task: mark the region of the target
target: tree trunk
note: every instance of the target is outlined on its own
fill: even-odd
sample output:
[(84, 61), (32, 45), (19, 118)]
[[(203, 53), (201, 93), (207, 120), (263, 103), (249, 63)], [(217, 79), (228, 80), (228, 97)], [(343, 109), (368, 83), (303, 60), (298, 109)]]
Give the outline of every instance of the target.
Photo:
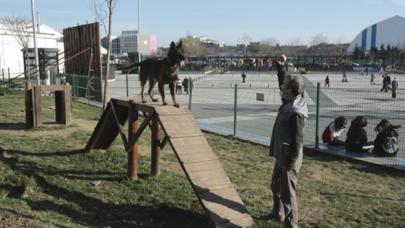
[(108, 0), (108, 11), (109, 9), (108, 18), (108, 35), (107, 33), (108, 39), (107, 58), (106, 68), (106, 72), (104, 80), (104, 84), (103, 103), (103, 109), (105, 109), (107, 100), (107, 94), (108, 80), (110, 73), (110, 61), (112, 41), (111, 39), (112, 27), (112, 16), (113, 4), (113, 0)]

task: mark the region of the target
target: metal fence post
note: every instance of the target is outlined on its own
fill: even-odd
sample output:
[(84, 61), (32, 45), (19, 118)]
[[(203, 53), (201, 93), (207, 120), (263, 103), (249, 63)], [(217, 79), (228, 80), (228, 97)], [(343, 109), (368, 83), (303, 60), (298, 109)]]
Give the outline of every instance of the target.
[(128, 74), (126, 74), (126, 95), (128, 98), (129, 94), (128, 81)]
[(188, 108), (191, 112), (192, 97), (193, 86), (193, 82), (190, 80), (192, 80), (190, 77), (188, 84), (189, 82), (188, 88), (189, 86), (189, 99)]
[(319, 148), (319, 108), (320, 92), (320, 84), (318, 81), (317, 85), (317, 89), (316, 104), (316, 121), (315, 138), (315, 148)]
[(4, 96), (5, 94), (5, 81), (4, 68), (2, 71), (2, 81), (0, 85), (1, 86), (0, 88), (1, 92), (0, 90), (0, 95)]
[(77, 95), (77, 88), (76, 75), (74, 74), (71, 75), (72, 81), (73, 98), (74, 96), (76, 99)]
[(11, 79), (10, 68), (8, 68), (8, 88), (12, 87), (11, 86)]
[(234, 91), (234, 124), (233, 135), (236, 136), (237, 120), (237, 84), (235, 84)]

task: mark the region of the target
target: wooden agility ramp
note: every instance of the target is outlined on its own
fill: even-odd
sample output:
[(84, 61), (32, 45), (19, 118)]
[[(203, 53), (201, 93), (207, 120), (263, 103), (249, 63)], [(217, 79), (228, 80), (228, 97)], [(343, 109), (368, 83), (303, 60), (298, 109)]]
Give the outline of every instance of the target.
[[(248, 227), (252, 225), (253, 221), (234, 187), (195, 121), (191, 113), (184, 107), (163, 106), (159, 104), (142, 104), (138, 98), (112, 98), (100, 119), (86, 147), (87, 151), (93, 149), (107, 149), (113, 142), (116, 137), (120, 134), (124, 146), (128, 153), (128, 175), (133, 179), (137, 179), (137, 141), (145, 127), (150, 126), (152, 133), (152, 167), (152, 175), (159, 175), (159, 163), (160, 151), (165, 145), (169, 144), (173, 150), (184, 172), (201, 204), (216, 227)], [(145, 117), (141, 125), (137, 122), (139, 113)], [(128, 119), (128, 135), (124, 133), (123, 126)], [(160, 130), (165, 134), (161, 140)]]

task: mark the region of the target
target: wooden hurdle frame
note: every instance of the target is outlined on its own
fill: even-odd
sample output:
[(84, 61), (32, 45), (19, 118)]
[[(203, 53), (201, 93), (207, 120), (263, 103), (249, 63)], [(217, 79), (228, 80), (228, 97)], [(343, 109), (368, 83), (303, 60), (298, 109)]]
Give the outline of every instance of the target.
[[(129, 178), (133, 180), (138, 180), (138, 140), (144, 130), (149, 126), (151, 133), (151, 176), (159, 176), (160, 172), (160, 166), (159, 164), (161, 151), (167, 143), (168, 139), (166, 135), (161, 140), (161, 125), (158, 114), (153, 107), (137, 103), (132, 100), (111, 99), (108, 103), (106, 110), (100, 119), (111, 119), (114, 121), (106, 121), (99, 125), (97, 125), (93, 134), (86, 146), (85, 151), (88, 151), (94, 148), (98, 149), (103, 148), (108, 148), (112, 143), (117, 135), (119, 134), (124, 147), (128, 155), (128, 162), (127, 173)], [(123, 126), (128, 119), (128, 133), (126, 134)], [(139, 116), (143, 116), (144, 120), (140, 124)]]
[(55, 118), (56, 122), (62, 124), (69, 125), (71, 121), (71, 85), (38, 85), (34, 86), (30, 83), (26, 83), (25, 94), (25, 102), (26, 124), (26, 129), (31, 129), (42, 125), (42, 120), (41, 116), (42, 108), (42, 103), (41, 101), (42, 93), (47, 93), (54, 92), (55, 96)]

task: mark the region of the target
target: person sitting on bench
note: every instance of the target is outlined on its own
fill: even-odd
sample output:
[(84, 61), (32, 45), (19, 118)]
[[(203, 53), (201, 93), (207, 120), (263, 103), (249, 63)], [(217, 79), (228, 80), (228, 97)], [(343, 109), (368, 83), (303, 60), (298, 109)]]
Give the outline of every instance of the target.
[(374, 141), (374, 148), (372, 152), (374, 155), (379, 156), (396, 156), (396, 155), (398, 151), (398, 132), (394, 129), (402, 127), (400, 126), (402, 125), (392, 125), (388, 120), (384, 119), (379, 122), (375, 128), (375, 129), (378, 133)]
[(324, 143), (328, 143), (328, 145), (339, 146), (343, 146), (344, 142), (338, 139), (338, 138), (344, 130), (346, 128), (347, 122), (346, 118), (342, 116), (339, 116), (330, 123), (329, 124), (325, 129), (322, 135), (322, 139)]
[(368, 125), (366, 118), (363, 116), (357, 116), (356, 118), (351, 121), (351, 125), (347, 133), (347, 135), (345, 143), (345, 148), (347, 152), (369, 152), (370, 149), (366, 147), (371, 143), (368, 142), (367, 133), (364, 128)]

